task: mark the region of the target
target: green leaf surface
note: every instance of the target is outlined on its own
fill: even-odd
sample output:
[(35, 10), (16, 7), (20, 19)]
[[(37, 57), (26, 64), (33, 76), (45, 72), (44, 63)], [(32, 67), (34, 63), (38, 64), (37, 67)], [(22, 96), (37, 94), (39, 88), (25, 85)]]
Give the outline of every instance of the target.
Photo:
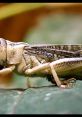
[(10, 91), (11, 90), (7, 91), (9, 90), (3, 90), (5, 89), (1, 90), (0, 88), (0, 114), (10, 114), (14, 112), (15, 105), (17, 104), (17, 101), (19, 97), (19, 93), (16, 91), (12, 91), (14, 90)]
[[(16, 112), (14, 113), (18, 114), (18, 113), (22, 114), (26, 113), (24, 114), (76, 114), (80, 113), (81, 115), (82, 111), (82, 105), (81, 100), (82, 102), (82, 97), (81, 95), (82, 91), (80, 90), (82, 87), (82, 82), (79, 82), (78, 80), (78, 82), (75, 87), (76, 88), (68, 89), (60, 89), (56, 87), (51, 87), (36, 89), (30, 89), (24, 92), (23, 96), (21, 100), (17, 106), (16, 108)], [(77, 84), (80, 83), (79, 85)]]
[[(28, 89), (23, 91), (13, 90), (8, 90), (10, 89), (4, 90), (0, 90), (0, 114), (82, 114), (82, 82), (81, 80), (77, 80), (75, 85), (73, 88), (69, 89), (63, 89), (59, 88), (56, 86), (50, 86), (53, 84), (47, 80), (46, 81), (46, 76), (44, 77), (28, 77), (20, 76), (16, 74), (14, 74), (11, 86), (11, 87), (8, 88), (21, 88), (23, 89), (27, 88)], [(80, 15), (70, 15), (58, 14), (60, 15), (55, 15), (45, 16), (45, 18), (42, 18), (38, 19), (38, 26), (34, 28), (29, 31), (28, 35), (25, 36), (24, 41), (30, 43), (28, 44), (45, 43), (64, 44), (81, 44), (82, 42), (82, 16)], [(37, 88), (29, 88), (28, 85), (30, 82), (30, 86), (35, 87)]]
[(0, 90), (0, 114), (82, 114), (82, 94), (82, 81), (80, 81), (78, 80), (74, 88), (68, 89), (61, 89), (57, 87), (51, 87), (35, 88), (30, 88), (24, 91), (7, 90)]

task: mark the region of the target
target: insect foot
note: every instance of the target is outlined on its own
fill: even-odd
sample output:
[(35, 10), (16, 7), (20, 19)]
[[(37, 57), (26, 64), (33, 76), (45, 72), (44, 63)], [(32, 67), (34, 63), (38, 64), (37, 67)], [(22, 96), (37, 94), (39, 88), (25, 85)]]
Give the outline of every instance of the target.
[(72, 88), (75, 84), (76, 83), (76, 79), (74, 78), (71, 78), (62, 82), (64, 83), (59, 87), (64, 88)]

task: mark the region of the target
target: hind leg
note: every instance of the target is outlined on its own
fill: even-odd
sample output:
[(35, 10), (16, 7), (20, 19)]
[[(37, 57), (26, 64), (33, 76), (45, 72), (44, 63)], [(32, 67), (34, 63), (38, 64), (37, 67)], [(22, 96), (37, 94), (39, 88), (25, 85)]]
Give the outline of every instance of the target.
[[(72, 84), (73, 79), (71, 79), (68, 81), (69, 80), (65, 81), (61, 81), (58, 76), (55, 70), (55, 67), (57, 63), (56, 64), (53, 62), (51, 63), (47, 63), (41, 64), (30, 69), (26, 69), (25, 72), (26, 75), (29, 75), (39, 73), (39, 72), (47, 70), (50, 71), (53, 76), (54, 80), (56, 83), (58, 87), (65, 88), (69, 88), (73, 85)], [(74, 80), (75, 80), (75, 79), (74, 78)], [(71, 85), (70, 86), (70, 84), (71, 84)]]
[(66, 88), (68, 86), (66, 85), (62, 85), (62, 82), (57, 75), (57, 74), (53, 66), (53, 64), (49, 63), (44, 63), (46, 64), (42, 64), (38, 66), (34, 67), (31, 69), (26, 69), (25, 72), (26, 75), (30, 75), (41, 72), (42, 71), (49, 69), (51, 71), (51, 75), (52, 74), (55, 81), (58, 87), (61, 87)]

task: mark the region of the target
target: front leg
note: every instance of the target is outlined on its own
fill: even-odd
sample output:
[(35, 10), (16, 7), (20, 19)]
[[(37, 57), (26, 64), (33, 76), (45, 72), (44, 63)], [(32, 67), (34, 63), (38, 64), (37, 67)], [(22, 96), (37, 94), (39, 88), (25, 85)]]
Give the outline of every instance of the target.
[(0, 69), (0, 75), (3, 74), (7, 74), (11, 72), (15, 69), (15, 65), (12, 65), (7, 68), (3, 68), (1, 71)]
[[(34, 67), (31, 69), (27, 69), (25, 70), (25, 74), (28, 75), (34, 74), (38, 72), (46, 70), (50, 70), (56, 83), (58, 87), (66, 88), (70, 86), (67, 84), (66, 85), (64, 84), (63, 83), (59, 78), (54, 68), (55, 64), (56, 65), (53, 61), (52, 63), (48, 63), (42, 64), (38, 66)], [(68, 83), (68, 82), (67, 81), (67, 83)]]

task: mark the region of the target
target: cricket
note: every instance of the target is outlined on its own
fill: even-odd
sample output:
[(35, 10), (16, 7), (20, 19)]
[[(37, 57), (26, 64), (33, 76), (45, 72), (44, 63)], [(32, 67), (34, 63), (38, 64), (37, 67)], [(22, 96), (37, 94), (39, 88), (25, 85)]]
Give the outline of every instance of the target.
[[(48, 44), (36, 44), (32, 45), (24, 42), (12, 42), (8, 40), (6, 40), (2, 38), (0, 38), (0, 74), (7, 74), (14, 71), (15, 72), (21, 75), (30, 76), (35, 75), (39, 75), (44, 74), (52, 76), (50, 77), (52, 78), (48, 80), (52, 82), (52, 83), (56, 83), (57, 86), (61, 88), (70, 88), (76, 80), (77, 79), (80, 77), (82, 77), (82, 46), (81, 44), (73, 45), (66, 45)], [(64, 80), (60, 80), (61, 77), (63, 77), (66, 79)]]

